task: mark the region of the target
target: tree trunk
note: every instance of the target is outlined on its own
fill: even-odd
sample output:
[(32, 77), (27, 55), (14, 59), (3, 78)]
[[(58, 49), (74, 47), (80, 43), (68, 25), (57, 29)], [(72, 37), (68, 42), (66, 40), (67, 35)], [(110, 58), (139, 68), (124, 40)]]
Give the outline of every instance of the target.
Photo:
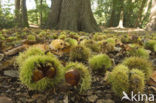
[[(43, 21), (42, 18), (42, 10), (41, 8), (40, 15), (40, 26), (42, 27), (43, 22), (41, 21)], [(40, 6), (42, 9), (43, 0), (40, 0)]]
[(15, 22), (17, 27), (28, 27), (29, 26), (28, 23), (27, 11), (26, 4), (26, 0), (15, 0)]
[(27, 11), (26, 4), (26, 0), (21, 0), (21, 6), (20, 4), (21, 8), (21, 17), (22, 27), (28, 27), (29, 26), (28, 22)]
[(111, 16), (109, 22), (109, 26), (111, 26), (109, 27), (114, 26), (114, 21), (113, 23), (115, 16), (116, 6), (116, 2), (115, 1), (117, 0), (113, 0), (113, 4)]
[(151, 31), (156, 31), (156, 0), (152, 0), (152, 7), (150, 17), (149, 23), (146, 25), (146, 30)]
[(124, 20), (124, 0), (119, 1), (121, 2), (120, 7), (121, 11), (120, 9), (120, 16), (119, 23), (117, 27), (118, 28), (124, 28), (123, 24)]
[(140, 24), (142, 19), (143, 10), (147, 1), (148, 0), (143, 0), (139, 11), (138, 14), (138, 16), (136, 20), (137, 20), (135, 26), (135, 27), (139, 27)]
[(21, 25), (20, 10), (20, 0), (15, 0), (15, 22), (18, 27)]
[(123, 24), (124, 16), (124, 11), (122, 10), (120, 14), (120, 18), (119, 23), (117, 27), (118, 28), (124, 28)]
[(49, 16), (48, 23), (48, 27), (51, 28), (66, 30), (78, 31), (93, 32), (101, 31), (96, 22), (94, 18), (92, 13), (91, 8), (90, 0), (52, 0), (52, 3), (51, 12)]

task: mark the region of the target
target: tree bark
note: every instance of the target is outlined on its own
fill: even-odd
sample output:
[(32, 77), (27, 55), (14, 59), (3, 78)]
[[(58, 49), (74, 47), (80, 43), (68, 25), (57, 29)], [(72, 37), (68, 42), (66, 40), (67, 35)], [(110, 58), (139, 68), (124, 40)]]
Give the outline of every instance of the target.
[(118, 28), (124, 28), (123, 24), (124, 20), (124, 0), (121, 0), (120, 3), (120, 16), (119, 23), (117, 27)]
[(20, 4), (21, 8), (21, 17), (22, 21), (21, 19), (22, 25), (22, 27), (28, 27), (29, 26), (28, 21), (27, 13), (26, 0), (21, 0), (21, 6)]
[(90, 0), (53, 0), (51, 10), (48, 21), (48, 27), (51, 28), (66, 30), (78, 31), (93, 32), (101, 31), (96, 22), (94, 18), (92, 13), (91, 8)]
[(17, 26), (20, 26), (21, 24), (20, 11), (20, 0), (15, 0), (15, 22)]
[(139, 27), (140, 24), (142, 19), (143, 10), (147, 1), (148, 0), (143, 0), (139, 11), (138, 14), (138, 16), (136, 20), (137, 20), (135, 26), (135, 27)]
[(113, 22), (115, 17), (115, 13), (116, 9), (115, 11), (116, 7), (116, 3), (115, 0), (113, 0), (113, 4), (111, 16), (109, 22), (109, 26), (111, 26), (109, 27), (114, 26), (114, 22)]
[(17, 27), (28, 27), (29, 26), (28, 22), (27, 11), (26, 4), (26, 0), (15, 0), (15, 22)]
[(122, 10), (120, 14), (120, 18), (119, 23), (117, 27), (118, 28), (124, 28), (123, 24), (124, 20), (124, 10)]
[[(41, 8), (40, 15), (40, 26), (42, 27), (43, 22), (41, 21), (43, 21), (42, 18), (42, 10)], [(42, 9), (43, 4), (42, 6), (43, 3), (43, 0), (40, 0), (40, 6)]]
[(152, 5), (150, 17), (149, 23), (146, 25), (146, 30), (151, 31), (156, 31), (156, 0), (152, 0)]

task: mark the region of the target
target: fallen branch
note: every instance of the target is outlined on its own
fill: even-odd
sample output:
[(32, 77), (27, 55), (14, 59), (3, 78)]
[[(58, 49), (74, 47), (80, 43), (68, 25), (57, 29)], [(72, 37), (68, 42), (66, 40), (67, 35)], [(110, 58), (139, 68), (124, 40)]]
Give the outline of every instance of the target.
[(11, 56), (16, 54), (26, 49), (27, 47), (27, 45), (21, 45), (23, 46), (19, 46), (10, 50), (9, 50), (6, 52), (3, 53), (7, 56)]

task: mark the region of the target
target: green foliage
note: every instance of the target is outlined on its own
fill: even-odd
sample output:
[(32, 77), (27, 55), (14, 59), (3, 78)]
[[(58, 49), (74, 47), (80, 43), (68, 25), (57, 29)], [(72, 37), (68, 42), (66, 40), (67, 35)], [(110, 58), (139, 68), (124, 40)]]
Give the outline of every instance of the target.
[(123, 65), (117, 65), (113, 70), (111, 74), (109, 75), (108, 80), (112, 85), (112, 89), (115, 93), (117, 95), (120, 97), (124, 96), (123, 95), (123, 91), (124, 91), (129, 94), (130, 94), (132, 90), (134, 93), (143, 92), (145, 85), (144, 80), (145, 82), (144, 74), (143, 72), (137, 69), (135, 69), (129, 70), (128, 67), (127, 67)]
[(16, 58), (16, 62), (20, 67), (21, 69), (21, 66), (26, 59), (31, 56), (36, 55), (44, 55), (44, 51), (41, 49), (37, 47), (33, 46), (31, 47), (30, 47), (25, 51), (24, 52), (19, 54), (20, 55)]
[(136, 68), (144, 72), (145, 74), (146, 80), (148, 80), (151, 75), (153, 67), (152, 69), (152, 65), (151, 62), (143, 58), (139, 57), (128, 57), (130, 58), (126, 58), (123, 62), (124, 65), (128, 66), (129, 70), (130, 69)]
[(10, 9), (6, 8), (2, 10), (4, 11), (0, 13), (0, 29), (5, 28), (10, 28), (14, 26), (14, 18), (13, 14), (10, 13)]
[(72, 47), (70, 53), (70, 58), (68, 58), (72, 61), (86, 62), (88, 59), (90, 55), (90, 49), (87, 48), (81, 45), (77, 45), (77, 46)]
[(67, 64), (65, 68), (65, 71), (68, 71), (72, 69), (76, 69), (76, 70), (80, 71), (81, 75), (80, 79), (81, 78), (80, 82), (81, 81), (79, 85), (80, 85), (80, 93), (85, 91), (89, 89), (90, 89), (92, 80), (91, 79), (91, 75), (87, 67), (84, 65), (80, 63), (77, 62), (73, 63), (75, 62), (71, 62)]
[[(59, 61), (55, 58), (49, 57), (51, 56), (41, 55), (43, 56), (39, 55), (34, 55), (36, 56), (31, 56), (24, 61), (21, 67), (19, 76), (22, 83), (28, 87), (29, 89), (38, 90), (43, 90), (49, 87), (53, 87), (57, 85), (61, 81), (64, 76), (62, 75), (64, 74), (63, 67)], [(32, 80), (33, 72), (36, 68), (37, 66), (43, 64), (41, 65), (46, 65), (46, 63), (48, 63), (52, 64), (52, 65), (56, 70), (56, 74), (54, 78), (49, 78), (45, 76), (45, 77), (38, 81), (34, 81)], [(45, 69), (47, 68), (42, 68)]]
[(112, 13), (110, 13), (112, 9), (112, 0), (98, 0), (96, 1), (95, 1), (92, 3), (96, 2), (97, 4), (97, 6), (94, 11), (94, 15), (96, 20), (99, 25), (106, 25), (107, 21), (109, 21), (110, 17), (110, 14)]
[[(42, 0), (42, 6), (40, 2), (41, 1), (35, 0), (36, 6), (36, 8), (34, 9), (29, 10), (28, 13), (28, 19), (31, 25), (32, 24), (38, 25), (40, 22), (37, 21), (42, 20), (41, 22), (43, 23), (39, 25), (44, 28), (45, 26), (46, 28), (46, 22), (47, 24), (48, 17), (50, 10), (50, 9), (46, 3), (46, 1), (44, 0)], [(42, 14), (42, 19), (41, 17)]]
[(144, 47), (145, 45), (145, 48), (150, 50), (154, 51), (154, 48), (156, 44), (156, 40), (149, 40), (145, 43)]
[(109, 68), (112, 66), (112, 62), (109, 56), (105, 54), (99, 54), (97, 55), (96, 55), (90, 58), (89, 61), (89, 65), (92, 69), (92, 70), (104, 72)]

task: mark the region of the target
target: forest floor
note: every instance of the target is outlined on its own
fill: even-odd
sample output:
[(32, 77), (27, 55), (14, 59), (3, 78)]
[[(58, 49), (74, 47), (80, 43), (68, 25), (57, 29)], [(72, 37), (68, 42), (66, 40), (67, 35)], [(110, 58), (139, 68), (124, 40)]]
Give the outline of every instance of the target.
[[(0, 31), (0, 103), (131, 103), (127, 101), (125, 101), (121, 102), (121, 98), (115, 95), (112, 90), (110, 84), (108, 84), (105, 78), (107, 76), (104, 74), (100, 74), (92, 73), (92, 82), (91, 89), (86, 92), (82, 94), (81, 94), (76, 90), (73, 88), (67, 88), (59, 86), (54, 89), (48, 89), (42, 92), (33, 90), (29, 90), (26, 86), (22, 85), (19, 79), (19, 73), (18, 69), (19, 69), (15, 61), (16, 57), (18, 56), (19, 52), (23, 52), (27, 47), (38, 44), (44, 44), (48, 45), (53, 40), (58, 38), (61, 34), (64, 35), (64, 34), (72, 38), (77, 38), (77, 33), (66, 31), (57, 30), (59, 31), (52, 30), (54, 31), (47, 30), (33, 29), (24, 28), (26, 29), (4, 29)], [(116, 47), (117, 51), (115, 52), (109, 52), (107, 53), (111, 58), (114, 62), (114, 66), (120, 63), (124, 58), (129, 56), (126, 52), (128, 49), (130, 44), (136, 43), (142, 46), (143, 46), (143, 43), (147, 40), (152, 39), (156, 40), (156, 33), (151, 32), (147, 32), (141, 29), (123, 29), (109, 28), (103, 30), (103, 33), (95, 33), (87, 34), (89, 33), (79, 32), (78, 34), (79, 38), (87, 38), (94, 39), (98, 41), (101, 37), (97, 38), (93, 35), (104, 35), (104, 39), (107, 38), (127, 39), (129, 40), (125, 42), (127, 43), (123, 43), (120, 45), (116, 44)], [(148, 81), (151, 82), (146, 84), (145, 93), (152, 93), (156, 95), (156, 81)], [(150, 51), (150, 56), (149, 58), (151, 62), (153, 62), (155, 76), (156, 74), (156, 52), (148, 50)], [(36, 39), (29, 38), (28, 35), (34, 35)]]

